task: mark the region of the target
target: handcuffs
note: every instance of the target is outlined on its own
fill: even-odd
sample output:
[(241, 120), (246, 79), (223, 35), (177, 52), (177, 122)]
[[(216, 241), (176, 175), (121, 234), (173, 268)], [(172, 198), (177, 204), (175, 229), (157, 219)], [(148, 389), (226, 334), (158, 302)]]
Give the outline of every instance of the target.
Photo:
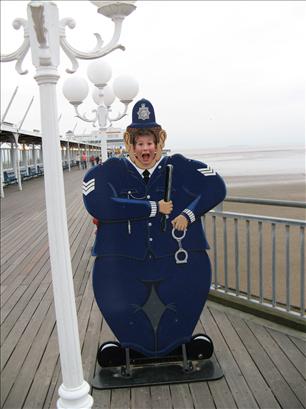
[[(179, 237), (175, 234), (175, 228), (173, 228), (172, 231), (172, 236), (177, 242), (179, 247), (175, 254), (175, 258), (176, 264), (180, 264), (187, 263), (188, 257), (188, 252), (182, 247), (182, 243), (181, 243), (184, 238), (186, 234), (187, 229), (183, 231), (183, 235)], [(180, 259), (179, 256), (183, 256), (184, 257)]]

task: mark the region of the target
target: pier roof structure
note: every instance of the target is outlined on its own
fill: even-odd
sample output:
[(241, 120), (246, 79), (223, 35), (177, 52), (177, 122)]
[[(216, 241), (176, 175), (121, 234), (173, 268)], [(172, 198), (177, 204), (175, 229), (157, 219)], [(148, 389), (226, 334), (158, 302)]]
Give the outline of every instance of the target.
[[(23, 144), (21, 143), (28, 144), (37, 144), (41, 145), (42, 141), (42, 137), (41, 131), (37, 129), (29, 130), (25, 130), (21, 129), (17, 131), (16, 125), (6, 122), (1, 123), (1, 127), (0, 142), (3, 143), (8, 143), (12, 142), (12, 138), (14, 133), (18, 132), (19, 136), (18, 143)], [(84, 145), (89, 142), (78, 139), (70, 138), (69, 141), (72, 144), (79, 144)], [(100, 147), (99, 141), (90, 141), (90, 145)], [(60, 141), (67, 142), (67, 137), (60, 136)]]

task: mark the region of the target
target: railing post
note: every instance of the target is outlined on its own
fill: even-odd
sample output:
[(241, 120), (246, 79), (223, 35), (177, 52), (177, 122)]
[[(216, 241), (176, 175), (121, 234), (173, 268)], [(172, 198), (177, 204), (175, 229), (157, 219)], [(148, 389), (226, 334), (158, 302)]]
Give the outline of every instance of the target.
[(238, 296), (240, 293), (240, 271), (239, 252), (239, 240), (238, 223), (238, 219), (236, 218), (234, 218), (234, 224), (235, 244), (235, 264), (236, 284), (236, 295)]
[(227, 238), (227, 221), (226, 217), (223, 217), (223, 233), (224, 251), (224, 280), (225, 292), (229, 291), (228, 290), (228, 257)]
[(217, 256), (218, 258), (217, 251), (217, 240), (216, 221), (216, 216), (213, 216), (213, 237), (214, 255), (214, 282), (215, 290), (218, 286), (218, 263)]
[(260, 220), (258, 223), (259, 244), (259, 298), (261, 303), (263, 303), (264, 297), (264, 292), (263, 287), (264, 289), (263, 282), (263, 224)]
[(305, 312), (305, 260), (304, 256), (305, 248), (304, 250), (305, 242), (305, 238), (304, 231), (305, 231), (304, 227), (300, 227), (300, 312), (301, 316), (304, 316)]
[[(305, 324), (305, 240), (304, 233), (306, 224), (305, 220), (292, 219), (234, 212), (213, 210), (209, 214), (212, 219), (212, 227), (211, 231), (215, 258), (215, 284), (213, 289), (220, 294), (229, 294), (232, 299), (239, 298), (238, 303), (246, 303), (250, 305), (260, 305), (260, 309), (274, 311), (271, 315), (282, 313), (292, 321)], [(242, 221), (246, 222), (245, 240), (246, 244), (245, 256), (247, 273), (247, 291), (240, 291), (240, 268), (241, 250), (239, 244), (239, 228)], [(217, 227), (218, 217), (223, 218), (224, 281), (217, 276), (218, 258), (217, 244), (218, 240)], [(291, 269), (292, 260), (300, 259), (300, 266), (299, 289), (295, 288), (293, 301)], [(258, 287), (252, 289), (252, 279), (254, 275), (253, 259), (251, 249), (258, 242), (258, 250)], [(278, 267), (285, 265), (285, 302), (281, 299), (282, 295), (277, 294), (279, 280)], [(291, 230), (294, 226), (299, 228), (300, 237), (299, 248), (291, 247)], [(228, 257), (234, 260), (235, 283), (233, 287), (228, 282)], [(283, 227), (285, 227), (284, 235), (285, 239), (284, 251), (278, 256), (278, 238), (276, 234), (283, 233)], [(264, 278), (271, 279), (272, 295), (264, 293)], [(258, 241), (252, 238), (252, 222), (258, 222)], [(266, 272), (264, 264), (266, 256), (271, 258), (271, 271)], [(266, 234), (265, 227), (271, 227), (270, 236)], [(306, 207), (306, 203), (299, 202), (296, 207)], [(228, 251), (228, 238), (232, 244), (229, 255)], [(233, 225), (226, 223), (228, 219), (233, 221)], [(265, 254), (265, 248), (269, 249), (270, 253)], [(229, 227), (232, 237), (228, 237)], [(206, 220), (202, 216), (202, 223)], [(281, 205), (279, 200), (276, 206)], [(294, 249), (297, 253), (291, 254)], [(254, 199), (249, 198), (248, 203)], [(268, 273), (268, 277), (264, 277)]]
[(251, 249), (250, 242), (250, 221), (248, 220), (246, 220), (246, 252), (247, 272), (247, 296), (249, 300), (251, 297), (251, 264), (250, 247)]
[(291, 303), (291, 292), (290, 271), (290, 226), (286, 224), (285, 229), (285, 244), (286, 250), (285, 248), (286, 262), (286, 301), (287, 311), (290, 311), (291, 307), (290, 305)]
[(275, 223), (272, 223), (271, 226), (272, 250), (272, 304), (274, 308), (276, 305), (276, 243), (275, 230), (276, 226)]

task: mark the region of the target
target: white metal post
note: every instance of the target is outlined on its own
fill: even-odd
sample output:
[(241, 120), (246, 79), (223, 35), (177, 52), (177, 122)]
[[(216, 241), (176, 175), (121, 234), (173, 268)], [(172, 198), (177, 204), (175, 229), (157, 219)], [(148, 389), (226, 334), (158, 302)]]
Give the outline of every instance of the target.
[(57, 70), (59, 59), (59, 37), (57, 28), (59, 24), (57, 7), (52, 3), (37, 3), (33, 2), (28, 4), (28, 13), (29, 31), (33, 63), (36, 67), (36, 73), (35, 78), (39, 86), (43, 152), (44, 160), (44, 175), (46, 202), (50, 256), (60, 355), (63, 382), (59, 389), (58, 408), (92, 408), (93, 400), (89, 393), (90, 387), (83, 377), (77, 318), (70, 253), (65, 200), (61, 153), (58, 124), (58, 118), (56, 94), (56, 86), (59, 76)]
[(16, 159), (15, 144), (14, 142), (10, 142), (10, 154), (12, 166), (14, 170), (16, 176), (17, 178), (17, 164)]
[(108, 158), (107, 151), (107, 134), (105, 131), (101, 130), (100, 130), (97, 132), (99, 137), (101, 141), (101, 152), (102, 160), (103, 164)]
[(69, 173), (71, 171), (70, 158), (70, 147), (69, 140), (68, 138), (67, 145), (67, 157), (68, 165), (68, 169)]
[(33, 144), (33, 163), (35, 167), (35, 173), (37, 173), (37, 150), (34, 142)]
[(2, 149), (2, 145), (0, 142), (0, 190), (1, 198), (3, 198), (5, 197), (4, 193), (4, 189), (3, 184), (4, 182), (3, 177), (4, 179), (3, 170), (3, 160)]
[(89, 394), (89, 385), (84, 381), (83, 376), (75, 302), (69, 244), (66, 211), (60, 144), (58, 136), (58, 131), (56, 93), (56, 85), (58, 77), (56, 69), (51, 69), (36, 73), (36, 77), (40, 90), (41, 120), (43, 137), (44, 171), (45, 187), (47, 214), (50, 255), (55, 303), (63, 383), (59, 390), (60, 398), (58, 402), (58, 408), (90, 408), (93, 402)]
[(43, 154), (42, 142), (41, 141), (40, 150), (40, 159), (39, 160), (42, 165), (44, 163)]
[(81, 152), (80, 145), (78, 142), (78, 148), (79, 162), (79, 170), (83, 169), (82, 168), (81, 157)]
[[(18, 187), (21, 192), (22, 188), (22, 183), (20, 170), (19, 151), (18, 144), (19, 134), (17, 133), (13, 133), (14, 138), (15, 142), (13, 145), (14, 145), (14, 167), (16, 175), (18, 182)], [(23, 157), (22, 158), (23, 160)]]
[(107, 2), (98, 5), (100, 13), (112, 19), (114, 23), (114, 35), (108, 44), (104, 45), (100, 36), (96, 34), (97, 44), (93, 52), (85, 53), (70, 46), (65, 37), (65, 26), (73, 28), (75, 23), (70, 17), (59, 21), (57, 6), (50, 1), (33, 1), (28, 4), (28, 20), (18, 18), (13, 21), (14, 28), (24, 27), (24, 42), (15, 52), (1, 56), (1, 61), (6, 62), (17, 60), (16, 69), (20, 74), (26, 74), (21, 65), (29, 49), (31, 50), (33, 64), (36, 68), (35, 78), (39, 86), (42, 133), (42, 142), (44, 162), (44, 174), (50, 257), (58, 335), (62, 376), (63, 382), (59, 389), (59, 399), (57, 403), (58, 408), (73, 409), (88, 409), (92, 407), (93, 400), (89, 393), (90, 387), (83, 377), (77, 319), (68, 234), (61, 155), (58, 125), (58, 117), (56, 95), (56, 85), (59, 77), (58, 72), (60, 46), (72, 62), (72, 69), (66, 71), (71, 73), (76, 71), (78, 64), (77, 59), (96, 59), (108, 54), (114, 50), (123, 47), (117, 44), (120, 36), (122, 20), (137, 8), (133, 4), (117, 1), (111, 4)]

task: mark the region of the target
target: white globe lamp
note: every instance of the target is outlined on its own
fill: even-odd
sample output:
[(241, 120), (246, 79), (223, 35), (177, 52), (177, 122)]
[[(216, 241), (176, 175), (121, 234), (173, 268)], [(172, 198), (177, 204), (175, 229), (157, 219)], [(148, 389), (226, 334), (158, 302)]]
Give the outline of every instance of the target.
[(131, 102), (137, 94), (139, 89), (139, 87), (138, 82), (131, 76), (127, 75), (123, 75), (118, 77), (114, 80), (113, 87), (115, 95), (123, 102)]
[(87, 84), (86, 80), (80, 77), (74, 77), (66, 80), (63, 85), (63, 93), (65, 97), (70, 103), (74, 105), (78, 105), (82, 103), (83, 100), (87, 97), (89, 90), (88, 84)]
[(114, 95), (113, 87), (112, 87), (109, 85), (108, 85), (103, 89), (104, 93), (104, 102), (107, 107), (111, 106), (113, 103), (116, 97), (115, 93)]
[(102, 104), (104, 99), (103, 96), (100, 96), (100, 92), (99, 88), (95, 87), (94, 88), (92, 93), (92, 97), (94, 101), (98, 106)]
[(110, 65), (105, 61), (95, 61), (88, 65), (87, 72), (87, 74), (89, 79), (95, 86), (100, 87), (104, 87), (110, 79), (112, 75), (112, 70)]

